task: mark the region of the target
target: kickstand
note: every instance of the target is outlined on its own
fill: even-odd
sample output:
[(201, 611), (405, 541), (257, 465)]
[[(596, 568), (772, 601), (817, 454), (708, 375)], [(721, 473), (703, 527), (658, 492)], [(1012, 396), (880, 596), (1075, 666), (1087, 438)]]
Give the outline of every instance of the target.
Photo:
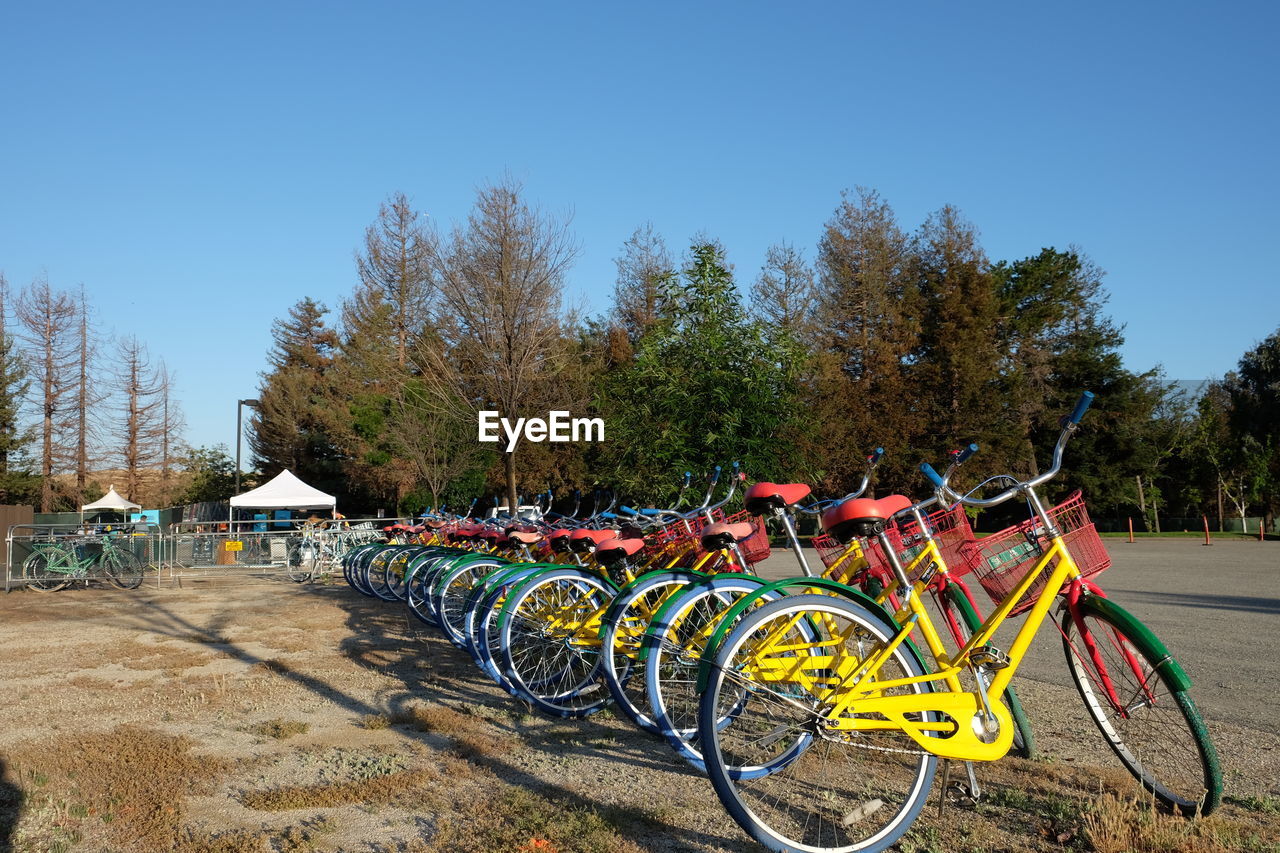
[(939, 791), (938, 810), (938, 818), (943, 818), (944, 808), (948, 798), (948, 792), (950, 769), (950, 759), (943, 758), (942, 761), (942, 783)]
[(982, 791), (977, 780), (973, 762), (965, 762), (967, 777), (967, 782), (958, 781), (954, 783), (950, 783), (950, 760), (943, 758), (942, 784), (939, 796), (939, 805), (938, 812), (940, 819), (943, 814), (944, 806), (949, 800), (957, 804), (976, 805), (982, 795)]

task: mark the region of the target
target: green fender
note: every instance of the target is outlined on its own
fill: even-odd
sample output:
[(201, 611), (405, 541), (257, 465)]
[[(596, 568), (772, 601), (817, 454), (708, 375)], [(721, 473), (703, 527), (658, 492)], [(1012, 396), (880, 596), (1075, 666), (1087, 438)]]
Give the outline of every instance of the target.
[(492, 554), (484, 554), (473, 552), (469, 552), (450, 561), (448, 567), (442, 569), (432, 589), (432, 594), (436, 594), (440, 588), (440, 584), (444, 582), (445, 576), (454, 569), (463, 567), (478, 562), (494, 562), (494, 568), (504, 567), (512, 562), (507, 558)]
[[(644, 663), (650, 655), (649, 637), (652, 630), (652, 626), (661, 622), (682, 596), (676, 595), (668, 598), (655, 614), (641, 644), (638, 660)], [(722, 578), (736, 579), (758, 582), (762, 587), (768, 583), (754, 574), (735, 572), (719, 572), (717, 573), (695, 573), (703, 576), (697, 580), (697, 585), (703, 585)], [(711, 641), (715, 641), (715, 633)]]
[(569, 567), (557, 564), (547, 563), (511, 563), (497, 568), (482, 577), (468, 595), (467, 608), (472, 607), (496, 585), (503, 583), (508, 578), (527, 570), (536, 570), (537, 574), (543, 570)]
[(572, 570), (589, 579), (601, 582), (616, 595), (618, 591), (617, 585), (603, 573), (592, 572), (579, 566), (557, 566), (547, 571), (540, 571), (520, 582), (507, 596), (503, 603), (498, 618), (497, 627), (499, 631), (503, 630), (511, 615), (510, 604), (526, 586), (542, 579), (554, 569)]
[[(626, 584), (620, 589), (616, 598), (604, 615), (599, 631), (599, 636), (603, 638), (606, 628), (617, 616), (618, 611), (622, 606), (620, 600), (634, 587), (656, 576), (671, 574), (683, 575), (689, 577), (691, 583), (696, 582), (708, 576), (707, 573), (683, 569), (657, 569), (642, 574)], [(666, 601), (660, 608), (659, 613), (670, 603)]]
[(1152, 660), (1157, 661), (1156, 669), (1168, 683), (1172, 692), (1183, 692), (1190, 688), (1191, 680), (1177, 661), (1172, 656), (1162, 642), (1139, 620), (1119, 605), (1107, 598), (1097, 595), (1081, 596), (1080, 607), (1085, 612), (1094, 612), (1110, 620)]
[[(709, 640), (700, 660), (697, 688), (698, 693), (703, 692), (709, 679), (711, 666), (720, 646), (736, 618), (764, 596), (793, 587), (828, 592), (845, 597), (865, 607), (895, 633), (901, 628), (890, 613), (872, 598), (859, 590), (826, 578), (814, 577), (798, 577), (767, 583), (758, 590), (738, 601), (721, 617), (721, 621)], [(927, 672), (930, 668), (923, 665), (923, 660), (913, 642), (909, 639), (905, 642)]]

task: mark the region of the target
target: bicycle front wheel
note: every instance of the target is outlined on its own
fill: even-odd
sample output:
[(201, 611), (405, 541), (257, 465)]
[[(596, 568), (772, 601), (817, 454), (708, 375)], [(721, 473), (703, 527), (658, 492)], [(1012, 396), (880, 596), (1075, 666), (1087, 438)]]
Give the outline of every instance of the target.
[(598, 711), (612, 698), (601, 680), (601, 645), (598, 622), (616, 591), (600, 578), (575, 568), (537, 575), (512, 591), (499, 612), (499, 648), (506, 678), (521, 697), (549, 716), (582, 717)]
[(1169, 664), (1174, 662), (1158, 641), (1135, 620), (1111, 613), (1120, 609), (1109, 603), (1105, 608), (1089, 599), (1083, 600), (1080, 626), (1067, 611), (1062, 618), (1064, 650), (1071, 674), (1092, 719), (1124, 766), (1165, 808), (1188, 817), (1210, 814), (1220, 802), (1223, 782), (1216, 754), (1201, 716), (1185, 688), (1171, 677)]
[[(802, 594), (780, 598), (744, 615), (720, 646), (700, 708), (699, 733), (708, 773), (719, 798), (732, 817), (756, 840), (774, 851), (882, 851), (897, 841), (911, 826), (928, 798), (938, 759), (924, 751), (905, 733), (892, 727), (840, 730), (828, 718), (832, 701), (841, 698), (841, 673), (852, 672), (888, 646), (892, 629), (857, 602), (820, 595)], [(928, 691), (924, 682), (901, 685), (900, 680), (924, 675), (924, 666), (906, 644), (899, 644), (878, 669), (875, 681), (896, 681), (900, 686), (869, 691), (881, 695)], [(852, 712), (840, 718), (876, 720), (878, 716)]]
[(287, 553), (287, 575), (290, 580), (296, 583), (303, 583), (311, 580), (319, 563), (318, 544), (307, 541), (289, 546)]

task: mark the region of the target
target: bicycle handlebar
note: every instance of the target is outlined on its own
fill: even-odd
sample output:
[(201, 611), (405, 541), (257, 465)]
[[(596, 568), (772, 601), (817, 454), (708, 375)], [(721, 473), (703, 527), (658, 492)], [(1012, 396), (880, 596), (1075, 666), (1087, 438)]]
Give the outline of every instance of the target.
[(1094, 399), (1094, 393), (1086, 391), (1082, 395), (1072, 413), (1063, 420), (1063, 426), (1054, 448), (1051, 467), (1041, 474), (1025, 482), (1017, 482), (1002, 492), (991, 498), (974, 498), (972, 494), (960, 495), (949, 486), (948, 480), (957, 463), (953, 463), (947, 477), (940, 477), (928, 463), (922, 463), (920, 469), (934, 484), (939, 495), (962, 504), (978, 507), (992, 507), (1007, 501), (1017, 495), (1041, 485), (1056, 476), (1060, 471), (1066, 443), (1077, 428), (1080, 421)]

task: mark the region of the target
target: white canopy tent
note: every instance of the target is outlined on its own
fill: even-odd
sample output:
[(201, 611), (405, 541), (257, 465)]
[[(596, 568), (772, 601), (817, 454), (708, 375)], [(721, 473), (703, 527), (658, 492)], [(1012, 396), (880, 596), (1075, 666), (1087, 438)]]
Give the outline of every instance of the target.
[(231, 508), (261, 509), (284, 509), (307, 510), (328, 509), (332, 516), (336, 511), (336, 499), (308, 485), (286, 469), (262, 486), (231, 498), (230, 503)]
[(83, 522), (85, 512), (94, 512), (113, 511), (124, 513), (130, 510), (140, 510), (142, 506), (119, 495), (112, 485), (106, 495), (98, 500), (81, 506), (81, 521)]

